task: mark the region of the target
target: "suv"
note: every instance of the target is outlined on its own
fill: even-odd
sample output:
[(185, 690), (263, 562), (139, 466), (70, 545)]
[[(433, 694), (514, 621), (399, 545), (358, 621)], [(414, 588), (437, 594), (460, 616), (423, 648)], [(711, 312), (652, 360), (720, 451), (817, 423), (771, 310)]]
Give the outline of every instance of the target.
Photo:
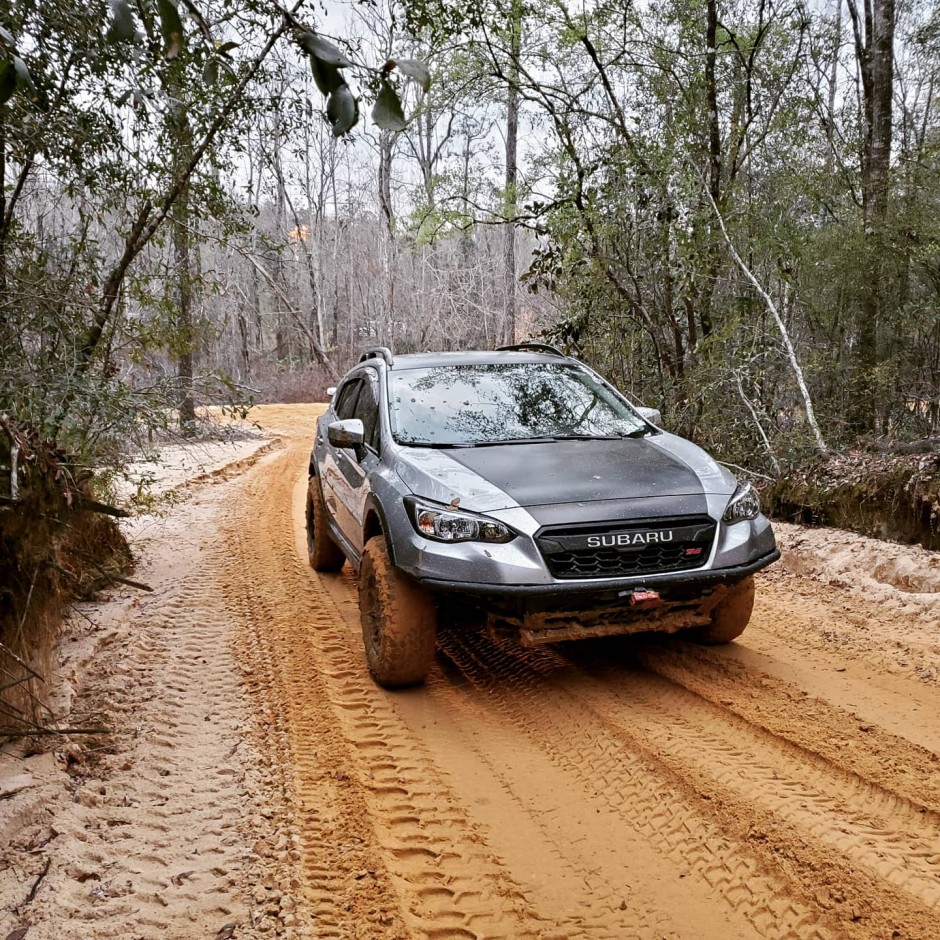
[(492, 351), (429, 353), (395, 356), (386, 348), (370, 349), (344, 378), (319, 422), (309, 467), (306, 521), (310, 565), (318, 571), (337, 571), (347, 559), (358, 569), (360, 613), (367, 663), (374, 680), (389, 689), (423, 682), (434, 658), (438, 601), (449, 595), (467, 595), (480, 603), (491, 629), (513, 632), (526, 645), (652, 630), (667, 632), (683, 630), (704, 643), (729, 643), (747, 626), (754, 600), (754, 574), (780, 557), (756, 493), (694, 444), (660, 429), (658, 412), (635, 407), (594, 371), (550, 346), (528, 343)]

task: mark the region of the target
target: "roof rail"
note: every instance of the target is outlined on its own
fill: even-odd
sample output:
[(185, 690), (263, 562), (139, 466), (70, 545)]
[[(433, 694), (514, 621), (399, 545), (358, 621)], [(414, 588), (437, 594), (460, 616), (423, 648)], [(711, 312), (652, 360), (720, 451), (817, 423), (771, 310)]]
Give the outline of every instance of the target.
[(375, 359), (379, 358), (384, 360), (388, 366), (392, 366), (394, 361), (392, 351), (387, 347), (381, 346), (365, 350), (360, 357), (359, 361), (360, 363), (371, 359)]
[(506, 345), (498, 347), (496, 351), (525, 351), (540, 352), (559, 356), (565, 358), (569, 358), (567, 355), (556, 347), (548, 344), (536, 342), (523, 342), (518, 344)]

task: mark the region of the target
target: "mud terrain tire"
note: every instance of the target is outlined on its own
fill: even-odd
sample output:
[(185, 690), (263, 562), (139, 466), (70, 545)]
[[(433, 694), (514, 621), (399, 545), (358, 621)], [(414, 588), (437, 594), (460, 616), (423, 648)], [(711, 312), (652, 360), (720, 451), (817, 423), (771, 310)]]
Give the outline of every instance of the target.
[(385, 538), (378, 536), (368, 540), (363, 553), (359, 574), (359, 604), (366, 659), (371, 675), (378, 684), (386, 688), (399, 688), (422, 683), (431, 667), (435, 651), (436, 611), (433, 596), (393, 567), (388, 554)]
[(346, 560), (344, 553), (331, 538), (328, 531), (327, 513), (318, 477), (310, 477), (308, 484), (306, 511), (306, 527), (308, 554), (310, 566), (316, 571), (333, 572), (340, 570)]
[(731, 642), (743, 633), (749, 622), (755, 599), (755, 583), (752, 575), (733, 587), (719, 603), (711, 613), (711, 624), (693, 629), (690, 634), (695, 641), (708, 645), (716, 645)]

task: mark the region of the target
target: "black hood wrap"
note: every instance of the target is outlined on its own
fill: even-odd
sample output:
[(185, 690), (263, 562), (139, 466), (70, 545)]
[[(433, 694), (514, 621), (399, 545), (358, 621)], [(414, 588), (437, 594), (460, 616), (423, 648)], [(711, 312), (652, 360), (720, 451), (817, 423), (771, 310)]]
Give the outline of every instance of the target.
[[(564, 504), (606, 503), (599, 518), (648, 517), (705, 513), (706, 503), (703, 487), (698, 477), (688, 465), (646, 439), (568, 441), (449, 449), (447, 455), (500, 489), (531, 513), (543, 525), (564, 522), (567, 515)], [(594, 514), (583, 505), (574, 515), (585, 522)], [(621, 512), (610, 513), (613, 507), (609, 501), (615, 501), (623, 507)]]

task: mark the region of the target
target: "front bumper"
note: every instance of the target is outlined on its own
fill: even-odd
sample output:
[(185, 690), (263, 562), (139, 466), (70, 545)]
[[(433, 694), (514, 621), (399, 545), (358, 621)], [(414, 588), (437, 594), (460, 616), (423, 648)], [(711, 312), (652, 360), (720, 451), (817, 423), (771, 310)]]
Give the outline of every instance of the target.
[(583, 600), (593, 596), (624, 596), (639, 586), (648, 586), (660, 590), (676, 587), (706, 589), (714, 585), (735, 583), (775, 562), (780, 556), (780, 550), (775, 549), (748, 564), (716, 569), (701, 569), (637, 577), (578, 581), (565, 581), (557, 580), (547, 584), (498, 584), (482, 582), (453, 581), (430, 577), (417, 577), (418, 582), (432, 590), (447, 593), (458, 593), (486, 597), (513, 599), (557, 598), (561, 600)]

